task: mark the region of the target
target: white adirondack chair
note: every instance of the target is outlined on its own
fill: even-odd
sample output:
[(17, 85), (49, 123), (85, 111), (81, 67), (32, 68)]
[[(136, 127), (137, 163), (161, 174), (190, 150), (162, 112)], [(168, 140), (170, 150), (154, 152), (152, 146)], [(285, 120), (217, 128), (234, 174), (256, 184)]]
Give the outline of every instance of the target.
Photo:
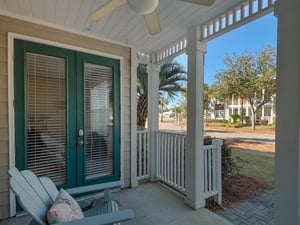
[[(12, 168), (8, 172), (10, 176), (10, 187), (17, 197), (18, 200), (23, 209), (29, 213), (34, 218), (29, 225), (37, 224), (44, 225), (48, 224), (46, 216), (48, 211), (55, 199), (58, 193), (58, 190), (52, 180), (46, 177), (38, 178), (35, 174), (28, 170), (20, 171), (16, 168)], [(100, 225), (113, 224), (132, 219), (134, 215), (133, 211), (128, 209), (119, 211), (117, 203), (111, 199), (111, 194), (110, 189), (122, 186), (122, 181), (117, 181), (108, 183), (96, 185), (92, 185), (83, 187), (68, 189), (66, 191), (71, 194), (81, 194), (91, 192), (104, 190), (104, 198), (96, 203), (96, 207), (84, 212), (85, 218), (73, 221), (62, 223), (62, 225)]]

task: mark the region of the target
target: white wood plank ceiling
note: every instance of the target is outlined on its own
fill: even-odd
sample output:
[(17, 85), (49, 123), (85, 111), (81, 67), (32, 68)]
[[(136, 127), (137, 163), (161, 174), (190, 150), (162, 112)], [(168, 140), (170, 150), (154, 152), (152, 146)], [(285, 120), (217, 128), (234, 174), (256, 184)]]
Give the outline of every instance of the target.
[(134, 47), (145, 52), (155, 52), (166, 46), (170, 43), (187, 34), (189, 28), (196, 25), (200, 25), (225, 12), (236, 5), (240, 4), (244, 0), (216, 0), (212, 6), (208, 7), (182, 2), (175, 0), (160, 0), (157, 10), (160, 19), (162, 30), (160, 34), (152, 36), (148, 34), (143, 16), (135, 14), (126, 4), (118, 9), (102, 20), (97, 22), (89, 22), (88, 15), (106, 2), (106, 0), (0, 0), (0, 14), (7, 15), (60, 28), (82, 33), (93, 36), (100, 39), (109, 40)]

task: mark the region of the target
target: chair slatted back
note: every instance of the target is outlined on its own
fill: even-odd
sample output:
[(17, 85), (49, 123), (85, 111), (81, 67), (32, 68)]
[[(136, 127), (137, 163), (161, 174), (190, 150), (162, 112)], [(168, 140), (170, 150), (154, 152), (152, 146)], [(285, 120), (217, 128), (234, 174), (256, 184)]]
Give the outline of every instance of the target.
[(50, 197), (44, 189), (42, 184), (36, 176), (32, 172), (27, 170), (20, 172), (15, 168), (11, 168), (8, 173), (11, 176), (10, 181), (10, 185), (11, 189), (16, 195), (21, 206), (41, 225), (47, 225), (47, 221), (46, 217), (47, 211), (52, 203), (52, 199)]
[(56, 186), (50, 178), (46, 177), (40, 177), (39, 179), (44, 188), (47, 192), (50, 197), (52, 201), (53, 202), (54, 202), (58, 194), (58, 190), (57, 190)]
[[(40, 181), (40, 179), (32, 172), (28, 170), (25, 170), (20, 173), (23, 175), (23, 176), (31, 186), (35, 192), (39, 195), (42, 201), (46, 204), (48, 208), (50, 208), (54, 201), (52, 201), (52, 199), (49, 195), (47, 191)], [(57, 190), (56, 188), (55, 186), (55, 190)]]

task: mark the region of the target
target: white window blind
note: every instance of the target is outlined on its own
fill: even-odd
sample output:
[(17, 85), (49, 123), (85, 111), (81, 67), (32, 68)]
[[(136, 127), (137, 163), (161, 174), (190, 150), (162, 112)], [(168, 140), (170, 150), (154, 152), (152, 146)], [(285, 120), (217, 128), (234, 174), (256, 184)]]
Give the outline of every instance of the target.
[(113, 135), (112, 128), (113, 130), (112, 105), (112, 69), (108, 67), (87, 63), (85, 65), (85, 126), (86, 136), (85, 167), (86, 180), (94, 179), (112, 174), (113, 162)]
[(66, 183), (66, 118), (65, 81), (65, 59), (31, 53), (27, 53), (27, 57), (26, 98), (27, 132), (27, 162), (28, 168), (34, 172), (39, 176), (47, 176), (53, 180), (58, 186)]

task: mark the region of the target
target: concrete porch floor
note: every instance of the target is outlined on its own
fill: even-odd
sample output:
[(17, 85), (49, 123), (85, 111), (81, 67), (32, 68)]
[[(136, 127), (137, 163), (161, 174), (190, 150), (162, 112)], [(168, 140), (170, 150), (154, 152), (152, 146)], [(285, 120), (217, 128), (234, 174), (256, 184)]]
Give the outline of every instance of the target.
[[(183, 203), (183, 198), (167, 188), (159, 184), (153, 183), (145, 183), (134, 189), (127, 189), (113, 193), (113, 198), (117, 199), (120, 205), (120, 209), (133, 209), (136, 217), (132, 220), (121, 223), (124, 225), (131, 225), (135, 224), (144, 225), (180, 225), (184, 224), (189, 225), (230, 225), (232, 224), (206, 209), (194, 210), (190, 208)], [(30, 216), (23, 216), (0, 221), (0, 225), (27, 225), (30, 220)]]

